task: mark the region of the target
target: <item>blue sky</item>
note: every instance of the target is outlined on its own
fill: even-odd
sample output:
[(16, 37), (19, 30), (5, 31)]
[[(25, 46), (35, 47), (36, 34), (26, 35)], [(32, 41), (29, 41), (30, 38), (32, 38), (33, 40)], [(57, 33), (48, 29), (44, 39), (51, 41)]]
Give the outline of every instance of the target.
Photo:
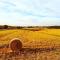
[(38, 26), (41, 25), (60, 25), (60, 0), (0, 0), (0, 26), (2, 23), (2, 25), (6, 24), (11, 25), (21, 25), (24, 26), (22, 25), (26, 26), (35, 25), (33, 26), (38, 25)]

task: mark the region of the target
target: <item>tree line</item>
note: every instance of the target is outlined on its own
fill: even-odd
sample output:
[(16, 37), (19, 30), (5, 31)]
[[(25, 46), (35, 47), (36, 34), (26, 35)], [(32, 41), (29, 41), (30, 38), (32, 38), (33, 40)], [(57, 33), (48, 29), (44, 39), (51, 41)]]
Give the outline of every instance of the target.
[(4, 25), (0, 25), (0, 29), (19, 29), (24, 27), (21, 26), (14, 26)]
[(54, 29), (52, 28), (56, 29), (60, 29), (60, 26), (14, 26), (4, 25), (0, 25), (0, 29), (17, 29), (28, 28), (45, 28)]

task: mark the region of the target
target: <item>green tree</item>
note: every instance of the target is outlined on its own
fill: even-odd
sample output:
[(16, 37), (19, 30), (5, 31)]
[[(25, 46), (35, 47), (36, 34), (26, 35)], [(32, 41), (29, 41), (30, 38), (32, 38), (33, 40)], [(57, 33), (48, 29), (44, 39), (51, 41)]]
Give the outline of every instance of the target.
[(7, 29), (8, 27), (8, 25), (4, 25), (4, 29)]

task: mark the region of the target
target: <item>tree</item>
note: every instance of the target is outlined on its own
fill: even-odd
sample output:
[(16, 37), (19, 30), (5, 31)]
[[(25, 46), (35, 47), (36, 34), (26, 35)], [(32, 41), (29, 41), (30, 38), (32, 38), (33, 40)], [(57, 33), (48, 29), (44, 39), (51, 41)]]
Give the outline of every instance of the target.
[(7, 29), (8, 27), (8, 25), (4, 25), (4, 29)]

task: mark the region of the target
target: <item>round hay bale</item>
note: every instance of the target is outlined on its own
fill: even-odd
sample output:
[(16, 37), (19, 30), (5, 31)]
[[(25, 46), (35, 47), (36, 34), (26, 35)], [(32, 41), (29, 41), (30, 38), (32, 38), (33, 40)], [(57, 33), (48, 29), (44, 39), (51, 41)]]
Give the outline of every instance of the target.
[(19, 40), (21, 39), (15, 38), (11, 40), (9, 46), (10, 47), (12, 51), (20, 51), (22, 48), (22, 42)]

